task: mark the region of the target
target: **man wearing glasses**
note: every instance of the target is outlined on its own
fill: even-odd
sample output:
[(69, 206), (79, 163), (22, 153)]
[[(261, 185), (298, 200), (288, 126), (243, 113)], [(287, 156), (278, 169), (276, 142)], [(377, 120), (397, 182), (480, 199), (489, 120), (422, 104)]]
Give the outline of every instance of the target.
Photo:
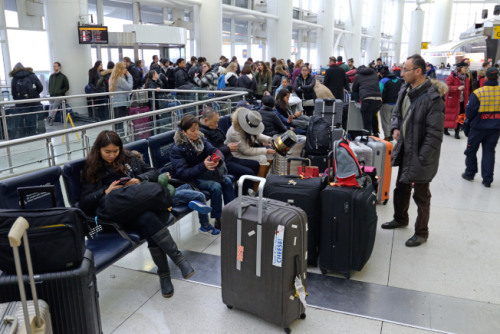
[(391, 162), (393, 166), (399, 166), (398, 174), (393, 198), (394, 208), (394, 219), (389, 222), (382, 224), (382, 228), (387, 229), (406, 227), (409, 223), (408, 211), (413, 183), (414, 193), (413, 197), (418, 208), (418, 213), (415, 225), (415, 234), (406, 241), (406, 246), (413, 247), (418, 246), (427, 241), (431, 194), (429, 188), (430, 182), (437, 173), (444, 126), (444, 103), (442, 97), (445, 92), (442, 87), (434, 86), (441, 84), (426, 79), (426, 62), (420, 55), (414, 55), (408, 58), (402, 69), (402, 76), (405, 82), (399, 94), (392, 116), (392, 135), (397, 142), (393, 150)]

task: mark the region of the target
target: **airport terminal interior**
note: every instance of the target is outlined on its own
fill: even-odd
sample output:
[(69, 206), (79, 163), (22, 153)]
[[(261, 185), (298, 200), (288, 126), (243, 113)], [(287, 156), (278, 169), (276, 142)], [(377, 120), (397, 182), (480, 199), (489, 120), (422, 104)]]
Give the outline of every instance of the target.
[[(0, 103), (0, 183), (83, 158), (101, 131), (122, 128), (122, 140), (128, 144), (174, 130), (184, 113), (197, 114), (209, 105), (223, 116), (231, 114), (245, 94), (237, 91), (198, 91), (188, 92), (162, 88), (169, 103), (159, 107), (150, 101), (151, 111), (146, 131), (137, 130), (138, 116), (130, 114), (124, 123), (114, 117), (107, 105), (114, 95), (86, 91), (90, 70), (98, 60), (106, 68), (108, 62), (119, 63), (124, 57), (142, 61), (144, 75), (153, 69), (154, 56), (174, 63), (182, 57), (188, 63), (192, 56), (205, 57), (209, 64), (222, 68), (221, 55), (231, 61), (235, 56), (241, 68), (247, 60), (271, 62), (271, 58), (308, 63), (312, 75), (321, 83), (331, 56), (342, 57), (341, 63), (351, 59), (355, 67), (380, 61), (391, 71), (400, 70), (408, 56), (419, 54), (435, 68), (436, 80), (444, 81), (465, 60), (469, 71), (479, 75), (485, 63), (493, 67), (500, 65), (500, 1), (447, 0), (89, 0), (0, 0), (0, 88), (2, 92)], [(472, 182), (463, 179), (467, 138), (462, 132), (456, 137), (450, 128), (451, 135), (443, 135), (438, 173), (430, 184), (431, 202), (428, 241), (417, 247), (407, 247), (404, 242), (413, 235), (417, 208), (412, 198), (409, 209), (410, 225), (404, 229), (382, 229), (381, 224), (393, 220), (393, 194), (399, 167), (392, 167), (389, 201), (376, 204), (377, 226), (374, 247), (369, 259), (361, 271), (350, 271), (350, 277), (335, 271), (322, 272), (319, 267), (309, 266), (307, 272), (305, 319), (297, 319), (289, 326), (293, 333), (423, 334), (427, 333), (500, 334), (500, 242), (500, 180), (494, 179), (489, 188), (482, 185), (480, 171)], [(185, 280), (172, 260), (170, 266), (175, 293), (171, 298), (163, 298), (159, 285), (156, 266), (145, 242), (97, 273), (97, 285), (102, 333), (214, 333), (284, 333), (283, 328), (241, 310), (228, 308), (223, 302), (221, 292), (221, 235), (200, 232), (198, 214), (190, 212), (168, 228), (175, 241), (195, 270), (194, 275)], [(44, 106), (38, 113), (36, 131), (14, 127), (8, 119), (15, 119), (10, 73), (19, 62), (25, 68), (31, 67), (43, 86), (38, 102)], [(55, 100), (50, 98), (48, 85), (54, 62), (62, 63), (61, 70), (68, 78), (69, 87), (58, 119), (45, 118)], [(69, 189), (61, 177), (65, 205), (70, 206)], [(380, 123), (380, 138), (393, 137), (383, 131)], [(500, 161), (495, 159), (495, 171), (499, 171)], [(476, 157), (481, 161), (481, 148)]]

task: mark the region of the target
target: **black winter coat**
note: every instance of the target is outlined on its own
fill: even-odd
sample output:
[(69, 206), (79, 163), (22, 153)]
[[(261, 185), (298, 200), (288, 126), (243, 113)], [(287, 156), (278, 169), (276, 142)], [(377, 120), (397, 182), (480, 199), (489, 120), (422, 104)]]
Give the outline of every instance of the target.
[(254, 92), (256, 91), (257, 87), (257, 83), (254, 77), (251, 78), (247, 75), (243, 75), (238, 78), (236, 86), (252, 90)]
[[(398, 99), (393, 111), (391, 130), (397, 129), (402, 132), (393, 150), (391, 160), (392, 166), (399, 166), (400, 170), (400, 182), (409, 184), (413, 182), (418, 183), (430, 183), (437, 172), (439, 164), (440, 151), (443, 135), (445, 107), (437, 87), (432, 84), (430, 80), (426, 80), (424, 84), (417, 89), (411, 90), (407, 93), (408, 84), (402, 86)], [(404, 98), (408, 94), (412, 103), (418, 98), (423, 95), (422, 99), (418, 100), (413, 108), (409, 112), (406, 122), (405, 138), (403, 138), (402, 125), (403, 121), (401, 109)]]
[(224, 156), (226, 161), (230, 160), (233, 157), (228, 146), (224, 144), (226, 137), (224, 133), (221, 129), (217, 128), (216, 129), (212, 129), (201, 123), (200, 124), (199, 129), (205, 136), (206, 140), (208, 140), (211, 144), (222, 152)]
[(124, 177), (128, 176), (132, 178), (136, 178), (142, 181), (158, 182), (158, 173), (156, 170), (134, 156), (131, 155), (129, 165), (130, 167), (126, 174), (114, 171), (112, 167), (108, 166), (104, 166), (99, 172), (100, 177), (98, 182), (94, 184), (89, 182), (82, 178), (82, 185), (81, 198), (79, 206), (88, 216), (93, 217), (95, 216), (96, 211), (105, 195), (105, 191), (112, 182)]
[[(38, 98), (41, 96), (39, 95), (43, 90), (43, 86), (39, 79), (33, 72), (32, 68), (18, 68), (11, 71), (9, 75), (13, 78), (11, 82), (11, 92), (14, 100), (20, 100), (32, 98)], [(18, 91), (17, 85), (18, 81), (27, 78), (25, 77), (29, 78), (30, 86), (35, 85), (37, 91), (33, 91), (33, 96), (27, 96), (21, 97)], [(35, 102), (33, 103), (27, 103), (16, 105), (18, 107), (39, 106), (40, 103)], [(27, 89), (28, 93), (31, 89)]]
[(345, 71), (341, 66), (333, 65), (326, 70), (325, 73), (323, 84), (329, 89), (336, 99), (344, 100), (344, 89), (349, 90), (349, 82)]
[(314, 85), (315, 87), (316, 82), (315, 78), (310, 74), (309, 73), (305, 80), (302, 75), (299, 75), (295, 80), (293, 87), (298, 97), (305, 100), (316, 99), (316, 94), (314, 90)]
[(178, 67), (175, 70), (175, 88), (178, 88), (184, 85), (188, 84), (192, 84), (192, 82), (187, 71), (185, 69)]
[(142, 87), (143, 83), (143, 78), (141, 72), (136, 66), (135, 64), (132, 64), (128, 67), (127, 68), (128, 72), (132, 75), (133, 81), (133, 88), (131, 89), (138, 89)]
[(352, 93), (351, 97), (353, 101), (361, 101), (369, 97), (382, 97), (379, 85), (379, 77), (376, 72), (372, 69), (366, 67), (361, 69), (358, 68), (357, 73), (354, 80), (352, 88)]
[(262, 107), (259, 111), (262, 116), (262, 122), (265, 126), (263, 134), (271, 137), (277, 134), (281, 134), (287, 131), (286, 127), (284, 125), (276, 113), (272, 108), (266, 106), (262, 106)]

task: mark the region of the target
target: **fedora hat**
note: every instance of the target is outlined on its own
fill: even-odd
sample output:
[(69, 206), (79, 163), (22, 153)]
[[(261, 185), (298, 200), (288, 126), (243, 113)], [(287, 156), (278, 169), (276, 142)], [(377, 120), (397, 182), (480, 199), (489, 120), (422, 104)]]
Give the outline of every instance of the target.
[(253, 135), (257, 135), (262, 133), (264, 129), (264, 125), (262, 122), (262, 116), (258, 111), (250, 110), (246, 108), (237, 108), (238, 114), (237, 118), (240, 125), (243, 130), (247, 133)]

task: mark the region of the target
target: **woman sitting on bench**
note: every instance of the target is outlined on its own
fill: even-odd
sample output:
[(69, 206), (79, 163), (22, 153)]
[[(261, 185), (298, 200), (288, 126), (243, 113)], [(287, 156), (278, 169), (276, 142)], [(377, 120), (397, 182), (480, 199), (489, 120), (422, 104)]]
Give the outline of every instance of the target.
[(150, 182), (155, 184), (158, 180), (158, 172), (143, 162), (123, 147), (122, 141), (116, 132), (104, 130), (98, 135), (92, 148), (86, 160), (82, 175), (82, 185), (81, 207), (90, 217), (97, 216), (112, 219), (124, 227), (139, 227), (146, 237), (151, 255), (158, 268), (162, 295), (167, 298), (172, 297), (174, 290), (170, 276), (168, 261), (166, 256), (167, 254), (180, 269), (185, 280), (194, 274), (194, 269), (179, 250), (166, 225), (165, 215), (172, 201), (167, 190), (158, 184), (160, 200), (148, 201), (148, 205), (137, 205), (134, 198), (129, 198), (131, 210), (125, 209), (121, 212), (112, 212), (111, 206), (116, 203), (108, 202), (112, 198), (117, 198), (109, 195), (115, 191), (114, 195), (121, 194), (120, 199), (127, 201), (125, 194), (125, 187), (130, 186), (127, 190), (133, 193), (133, 185)]

